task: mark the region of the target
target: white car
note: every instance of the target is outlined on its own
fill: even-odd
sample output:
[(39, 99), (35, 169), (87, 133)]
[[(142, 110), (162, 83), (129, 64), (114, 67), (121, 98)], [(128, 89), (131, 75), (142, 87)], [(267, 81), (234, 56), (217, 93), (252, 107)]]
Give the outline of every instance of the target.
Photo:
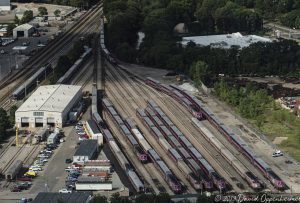
[(272, 155), (272, 157), (278, 157), (283, 156), (283, 154), (280, 150), (276, 150)]
[(86, 133), (81, 131), (76, 133), (79, 135), (85, 135)]
[(59, 193), (72, 193), (72, 191), (65, 188), (61, 189), (60, 188)]
[(42, 171), (42, 168), (40, 167), (36, 167), (32, 168), (29, 168), (30, 171)]

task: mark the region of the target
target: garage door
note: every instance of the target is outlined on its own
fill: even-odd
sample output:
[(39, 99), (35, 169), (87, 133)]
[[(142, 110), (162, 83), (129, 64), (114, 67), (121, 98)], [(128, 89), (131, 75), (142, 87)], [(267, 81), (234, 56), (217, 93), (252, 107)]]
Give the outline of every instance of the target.
[(35, 120), (36, 123), (43, 123), (43, 117), (36, 117)]
[(55, 119), (53, 117), (49, 117), (48, 119), (47, 117), (47, 123), (55, 123)]
[(29, 117), (22, 117), (21, 120), (22, 123), (29, 123)]

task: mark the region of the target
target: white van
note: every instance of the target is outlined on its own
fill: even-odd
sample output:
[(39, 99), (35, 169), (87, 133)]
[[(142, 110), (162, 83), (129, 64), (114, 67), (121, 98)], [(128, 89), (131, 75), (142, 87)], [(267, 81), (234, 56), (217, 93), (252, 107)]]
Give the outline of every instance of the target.
[(283, 154), (280, 150), (276, 150), (272, 155), (272, 157), (278, 157), (283, 156)]

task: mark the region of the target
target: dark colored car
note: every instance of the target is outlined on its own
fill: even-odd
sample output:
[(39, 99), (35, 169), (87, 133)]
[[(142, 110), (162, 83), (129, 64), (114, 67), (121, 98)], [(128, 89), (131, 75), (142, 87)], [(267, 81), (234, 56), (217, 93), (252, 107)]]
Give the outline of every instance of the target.
[(13, 189), (12, 187), (10, 191), (13, 192), (21, 192), (22, 190), (21, 189), (17, 187), (13, 187)]
[(18, 189), (25, 190), (29, 189), (30, 186), (26, 185), (18, 185), (16, 186)]
[(72, 159), (67, 159), (66, 158), (65, 163), (68, 164), (72, 163)]

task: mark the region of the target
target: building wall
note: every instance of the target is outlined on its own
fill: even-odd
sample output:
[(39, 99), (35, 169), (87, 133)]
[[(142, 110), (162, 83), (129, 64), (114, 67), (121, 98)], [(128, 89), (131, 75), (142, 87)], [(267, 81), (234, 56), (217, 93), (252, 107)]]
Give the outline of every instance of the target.
[(19, 31), (23, 31), (24, 33), (24, 37), (28, 38), (29, 37), (34, 33), (34, 28), (33, 27), (27, 30), (25, 28), (24, 30), (18, 29), (14, 29), (13, 32), (13, 38), (17, 38), (18, 37), (17, 34)]
[(76, 104), (78, 103), (82, 95), (82, 91), (78, 91), (71, 101), (66, 107), (63, 111), (62, 114), (62, 123), (65, 123), (66, 122), (68, 118), (68, 114), (70, 111), (75, 105)]
[(112, 190), (112, 183), (100, 183), (102, 184), (96, 183), (76, 183), (76, 190)]
[(0, 6), (0, 10), (5, 11), (10, 11), (11, 9), (11, 7), (9, 6)]
[[(15, 115), (15, 119), (17, 127), (21, 127), (21, 122), (23, 117), (28, 117), (29, 119), (29, 127), (35, 128), (35, 119), (41, 116), (34, 116), (34, 114), (32, 114), (36, 111), (23, 112), (19, 112), (17, 111)], [(39, 112), (43, 112), (44, 114), (45, 115), (40, 117), (43, 117), (43, 125), (44, 127), (47, 126), (47, 119), (52, 117), (53, 119), (54, 117), (55, 125), (55, 126), (61, 128), (62, 126), (62, 121), (63, 119), (61, 113), (57, 112), (53, 112), (37, 111)]]

